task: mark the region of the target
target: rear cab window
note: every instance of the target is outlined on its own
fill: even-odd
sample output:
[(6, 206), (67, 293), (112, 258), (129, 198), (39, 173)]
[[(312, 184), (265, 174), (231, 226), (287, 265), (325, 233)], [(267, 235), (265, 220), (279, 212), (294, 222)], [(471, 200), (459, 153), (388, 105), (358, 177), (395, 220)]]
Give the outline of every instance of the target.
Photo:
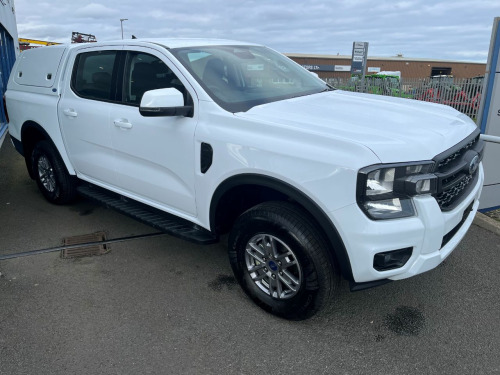
[(112, 50), (107, 51), (96, 51), (80, 53), (76, 57), (71, 80), (71, 88), (78, 96), (89, 99), (108, 101), (114, 101), (115, 95), (112, 89), (114, 87), (113, 82), (116, 74), (118, 58), (117, 57), (118, 51)]

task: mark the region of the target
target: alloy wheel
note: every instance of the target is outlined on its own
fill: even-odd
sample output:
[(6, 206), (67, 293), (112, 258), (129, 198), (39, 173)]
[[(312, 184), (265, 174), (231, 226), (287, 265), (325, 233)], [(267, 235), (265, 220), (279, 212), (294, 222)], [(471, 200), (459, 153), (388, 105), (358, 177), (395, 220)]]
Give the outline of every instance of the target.
[(296, 295), (299, 290), (302, 283), (302, 270), (296, 256), (289, 246), (277, 237), (267, 234), (258, 234), (251, 238), (248, 242), (246, 247), (245, 260), (248, 272), (252, 280), (260, 290), (274, 298), (279, 299), (287, 299)]

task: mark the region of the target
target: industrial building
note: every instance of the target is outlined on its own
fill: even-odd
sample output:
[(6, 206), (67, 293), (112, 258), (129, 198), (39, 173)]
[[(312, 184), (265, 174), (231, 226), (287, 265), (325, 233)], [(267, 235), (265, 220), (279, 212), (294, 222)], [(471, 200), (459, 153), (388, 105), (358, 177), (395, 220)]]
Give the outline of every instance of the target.
[[(467, 62), (431, 59), (419, 58), (408, 58), (401, 55), (393, 57), (367, 57), (367, 74), (373, 74), (382, 71), (401, 71), (401, 78), (418, 79), (422, 79), (437, 75), (452, 75), (458, 79), (475, 77), (485, 75), (486, 63)], [(350, 78), (351, 56), (343, 55), (322, 55), (291, 53), (286, 53), (285, 55), (311, 71), (315, 72), (322, 78)]]

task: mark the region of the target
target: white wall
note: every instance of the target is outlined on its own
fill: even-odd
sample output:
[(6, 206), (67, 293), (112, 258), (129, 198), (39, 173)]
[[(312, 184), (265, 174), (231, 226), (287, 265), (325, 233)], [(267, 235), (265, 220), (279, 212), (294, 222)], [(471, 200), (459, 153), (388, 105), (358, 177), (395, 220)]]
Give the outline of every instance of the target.
[[(489, 55), (485, 77), (485, 84), (482, 95), (483, 97), (479, 113), (478, 123), (483, 133), (488, 135), (500, 137), (500, 16), (494, 19)], [(487, 142), (483, 162), (485, 170), (485, 180), (481, 200), (480, 209), (496, 208), (500, 206), (500, 170), (499, 166), (500, 154), (500, 144), (496, 143)]]
[(16, 22), (15, 13), (14, 0), (3, 0), (0, 4), (0, 22), (3, 26), (9, 33), (13, 39), (16, 47), (16, 57), (19, 52), (18, 39), (17, 26)]

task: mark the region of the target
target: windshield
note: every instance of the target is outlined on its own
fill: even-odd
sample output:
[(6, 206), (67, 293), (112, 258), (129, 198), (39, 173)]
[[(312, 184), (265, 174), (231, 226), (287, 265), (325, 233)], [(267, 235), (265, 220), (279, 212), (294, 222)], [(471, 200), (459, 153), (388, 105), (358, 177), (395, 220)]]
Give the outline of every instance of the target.
[(275, 101), (322, 92), (331, 89), (327, 84), (283, 55), (264, 47), (256, 46), (208, 46), (171, 49), (170, 51), (189, 71), (216, 103), (229, 112), (235, 112), (246, 111), (255, 106)]

